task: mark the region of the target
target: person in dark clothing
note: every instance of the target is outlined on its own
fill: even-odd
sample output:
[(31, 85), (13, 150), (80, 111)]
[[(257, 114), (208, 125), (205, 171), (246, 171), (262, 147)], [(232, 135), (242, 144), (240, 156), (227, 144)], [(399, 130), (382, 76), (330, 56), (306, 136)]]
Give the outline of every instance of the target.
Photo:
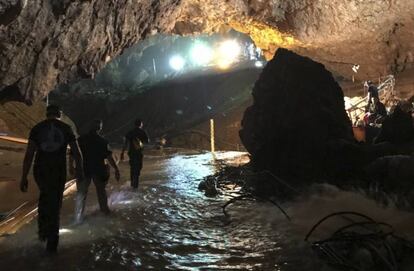
[(84, 212), (88, 189), (92, 180), (95, 185), (100, 209), (105, 215), (110, 213), (107, 200), (106, 186), (109, 179), (109, 169), (105, 161), (108, 161), (115, 171), (115, 178), (119, 183), (120, 177), (120, 173), (117, 165), (112, 155), (112, 151), (110, 150), (108, 141), (101, 136), (102, 126), (103, 124), (101, 120), (96, 120), (90, 132), (84, 135), (80, 136), (78, 140), (83, 158), (83, 164), (85, 179), (81, 182), (77, 182), (77, 192), (75, 208), (75, 222), (80, 223), (83, 219)]
[(374, 85), (372, 81), (367, 81), (368, 91), (368, 103), (367, 107), (368, 109), (375, 98), (379, 99), (379, 93), (378, 88)]
[(374, 123), (372, 124), (378, 124), (382, 123), (387, 116), (387, 111), (385, 105), (382, 103), (381, 102), (378, 97), (374, 97), (373, 100), (373, 104), (371, 104), (369, 111), (369, 113), (368, 124)]
[(385, 106), (380, 100), (378, 97), (374, 97), (376, 98), (373, 98), (374, 102), (374, 113), (380, 117), (385, 118), (387, 115), (387, 111)]
[(149, 142), (148, 137), (146, 133), (142, 128), (143, 124), (142, 120), (138, 119), (135, 122), (135, 127), (125, 135), (125, 139), (123, 148), (121, 154), (121, 161), (124, 160), (124, 153), (128, 148), (128, 152), (130, 167), (131, 185), (134, 189), (138, 188), (140, 174), (143, 164), (143, 145)]
[(370, 100), (372, 100), (374, 98), (379, 98), (379, 91), (377, 87), (376, 87), (372, 81), (369, 81), (367, 82), (368, 86), (368, 92)]
[(403, 110), (404, 106), (402, 102), (401, 104), (397, 105), (391, 115), (390, 115), (383, 121), (381, 129), (378, 136), (375, 138), (374, 143), (387, 142), (397, 144), (406, 143), (410, 141), (414, 140), (414, 128), (410, 110), (411, 109)]
[(61, 112), (59, 107), (54, 105), (47, 106), (47, 119), (35, 125), (30, 132), (28, 144), (23, 164), (23, 171), (20, 184), (20, 188), (22, 192), (26, 192), (28, 188), (28, 181), (27, 177), (34, 158), (34, 165), (33, 172), (35, 181), (39, 187), (40, 193), (38, 208), (38, 233), (40, 241), (47, 241), (46, 248), (48, 252), (56, 252), (59, 239), (59, 231), (60, 211), (62, 203), (63, 193), (66, 180), (66, 162), (67, 144), (71, 148), (73, 156), (77, 165), (77, 178), (82, 181), (83, 177), (82, 159), (75, 136), (70, 126), (59, 120), (61, 116)]

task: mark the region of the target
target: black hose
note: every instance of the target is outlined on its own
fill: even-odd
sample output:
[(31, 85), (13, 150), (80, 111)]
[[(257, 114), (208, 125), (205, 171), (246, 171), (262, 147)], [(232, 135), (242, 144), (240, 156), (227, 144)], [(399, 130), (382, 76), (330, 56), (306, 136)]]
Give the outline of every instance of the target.
[(245, 195), (242, 195), (235, 197), (231, 199), (222, 206), (222, 209), (225, 216), (229, 216), (228, 215), (225, 209), (226, 209), (226, 207), (235, 202), (239, 200), (247, 199), (251, 199), (254, 200), (254, 197), (252, 195), (248, 194), (243, 194)]
[(274, 201), (270, 199), (265, 199), (267, 200), (275, 205), (285, 216), (290, 222), (291, 220), (291, 218), (290, 217), (280, 205)]
[(347, 229), (360, 226), (372, 225), (381, 226), (386, 226), (390, 228), (391, 230), (392, 231), (388, 234), (392, 234), (394, 231), (393, 227), (390, 225), (386, 223), (371, 221), (367, 221), (363, 222), (357, 222), (344, 226), (340, 228), (336, 231), (333, 233), (333, 237), (334, 236), (342, 232)]
[(323, 218), (316, 223), (311, 229), (306, 236), (304, 240), (307, 241), (311, 235), (316, 229), (316, 228), (326, 220), (332, 217), (338, 216), (341, 215), (353, 215), (361, 217), (373, 222), (375, 222), (375, 220), (374, 220), (368, 216), (365, 215), (357, 212), (347, 211), (343, 211), (345, 212), (336, 212), (328, 215)]

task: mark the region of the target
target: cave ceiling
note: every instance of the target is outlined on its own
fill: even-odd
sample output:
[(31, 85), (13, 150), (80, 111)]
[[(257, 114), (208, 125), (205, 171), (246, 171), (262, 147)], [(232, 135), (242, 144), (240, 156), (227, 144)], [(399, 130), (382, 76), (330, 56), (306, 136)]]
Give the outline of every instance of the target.
[(359, 79), (373, 78), (391, 73), (396, 75), (412, 68), (414, 56), (414, 0), (213, 0), (29, 0), (0, 0), (0, 100), (14, 99), (29, 102), (43, 97), (57, 85), (75, 79), (92, 77), (110, 60), (141, 40), (158, 33), (188, 35), (217, 32), (226, 33), (230, 28), (248, 34), (269, 60), (279, 47), (286, 47), (300, 54), (308, 56), (326, 65), (332, 72), (350, 79), (353, 75), (351, 68), (353, 64), (360, 64), (360, 69), (355, 76)]

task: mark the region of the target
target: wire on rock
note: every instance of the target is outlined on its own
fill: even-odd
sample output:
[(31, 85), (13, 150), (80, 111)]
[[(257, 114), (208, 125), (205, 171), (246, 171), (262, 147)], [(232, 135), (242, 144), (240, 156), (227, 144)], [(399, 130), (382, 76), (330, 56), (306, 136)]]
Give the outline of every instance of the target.
[(332, 213), (324, 217), (317, 222), (311, 229), (306, 236), (304, 240), (307, 241), (308, 241), (309, 238), (316, 229), (318, 227), (325, 221), (330, 218), (337, 216), (348, 215), (352, 215), (361, 217), (366, 219), (372, 222), (376, 222), (373, 219), (368, 216), (365, 215), (357, 212), (349, 211), (344, 211), (342, 212), (338, 212)]

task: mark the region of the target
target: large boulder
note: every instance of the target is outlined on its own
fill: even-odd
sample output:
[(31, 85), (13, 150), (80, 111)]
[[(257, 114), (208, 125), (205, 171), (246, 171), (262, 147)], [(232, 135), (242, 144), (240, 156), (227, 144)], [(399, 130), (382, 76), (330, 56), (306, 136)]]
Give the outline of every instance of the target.
[(344, 97), (341, 89), (329, 71), (321, 64), (310, 59), (281, 48), (276, 53), (273, 59), (268, 63), (254, 87), (253, 92), (254, 104), (245, 111), (240, 134), (241, 140), (252, 157), (252, 163), (257, 169), (270, 171), (291, 180), (305, 180), (327, 178), (349, 169), (354, 152), (358, 150), (353, 144), (352, 126), (344, 108)]

